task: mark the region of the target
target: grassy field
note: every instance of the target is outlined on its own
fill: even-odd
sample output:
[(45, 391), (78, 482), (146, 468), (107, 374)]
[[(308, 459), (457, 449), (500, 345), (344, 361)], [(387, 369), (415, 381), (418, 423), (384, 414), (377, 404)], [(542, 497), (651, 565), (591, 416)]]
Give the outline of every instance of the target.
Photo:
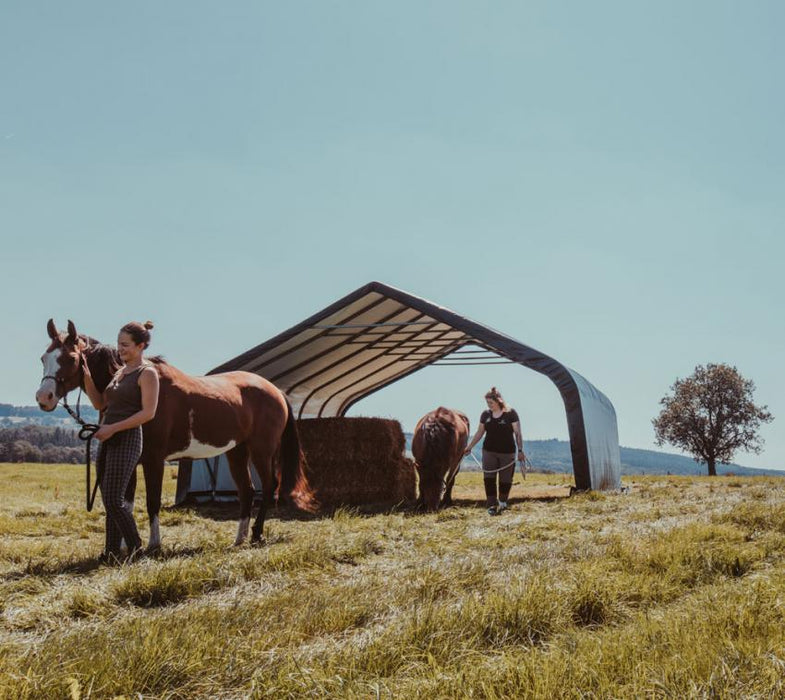
[[(591, 493), (553, 500), (520, 500), (522, 485), (513, 488), (511, 511), (490, 518), (483, 507), (480, 474), (462, 474), (456, 487), (457, 507), (435, 514), (417, 514), (401, 509), (372, 514), (342, 509), (327, 517), (303, 520), (272, 517), (266, 529), (266, 547), (231, 549), (235, 528), (232, 510), (168, 509), (161, 517), (164, 549), (160, 557), (113, 569), (95, 562), (103, 541), (103, 511), (85, 513), (82, 467), (3, 463), (0, 468), (0, 698), (197, 697), (596, 698), (785, 697), (785, 481), (764, 478), (652, 477), (624, 478), (629, 493)], [(530, 475), (525, 484), (532, 493), (560, 493), (569, 482), (566, 476)], [(165, 479), (165, 502), (172, 502), (175, 481)], [(140, 507), (136, 515), (146, 536), (146, 517)]]

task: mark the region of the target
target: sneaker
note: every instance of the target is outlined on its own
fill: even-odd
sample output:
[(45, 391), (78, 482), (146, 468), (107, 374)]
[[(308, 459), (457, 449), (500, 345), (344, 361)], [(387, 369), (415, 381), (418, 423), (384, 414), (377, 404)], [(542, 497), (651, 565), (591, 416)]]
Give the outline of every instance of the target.
[(499, 512), (501, 512), (508, 509), (509, 507), (506, 501), (499, 501), (497, 508)]

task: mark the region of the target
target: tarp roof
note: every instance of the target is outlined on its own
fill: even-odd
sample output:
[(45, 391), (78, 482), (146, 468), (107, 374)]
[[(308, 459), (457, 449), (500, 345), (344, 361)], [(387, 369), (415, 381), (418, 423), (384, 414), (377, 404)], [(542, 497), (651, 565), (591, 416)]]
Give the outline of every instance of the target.
[(616, 417), (612, 403), (582, 376), (550, 357), (508, 336), (426, 300), (378, 282), (370, 282), (288, 330), (211, 370), (210, 374), (235, 370), (251, 371), (267, 378), (287, 394), (299, 419), (344, 415), (353, 404), (400, 379), (432, 364), (489, 364), (495, 362), (514, 362), (548, 376), (558, 388), (565, 405), (577, 489), (619, 488), (620, 482), (620, 463)]

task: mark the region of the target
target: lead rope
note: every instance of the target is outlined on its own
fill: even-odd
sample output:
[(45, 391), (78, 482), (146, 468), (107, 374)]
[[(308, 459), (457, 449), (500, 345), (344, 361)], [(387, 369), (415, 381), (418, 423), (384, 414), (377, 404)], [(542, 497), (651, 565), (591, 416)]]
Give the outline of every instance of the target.
[(79, 439), (86, 441), (86, 508), (87, 512), (91, 512), (93, 508), (97, 490), (102, 478), (103, 470), (100, 463), (96, 463), (96, 481), (91, 492), (91, 442), (94, 434), (99, 430), (100, 426), (97, 424), (88, 423), (81, 418), (80, 413), (80, 403), (82, 392), (80, 385), (75, 413), (68, 404), (66, 394), (62, 398), (63, 406), (70, 415), (79, 423), (81, 427), (78, 434)]
[[(473, 452), (469, 452), (470, 455), (478, 466), (480, 466), (484, 474), (494, 474), (505, 470), (515, 464), (516, 460), (514, 459), (509, 463), (497, 469), (491, 470), (485, 469), (480, 461), (476, 457)], [(524, 461), (521, 466), (521, 471), (524, 481), (526, 478), (527, 467), (532, 466), (527, 457), (524, 457)]]

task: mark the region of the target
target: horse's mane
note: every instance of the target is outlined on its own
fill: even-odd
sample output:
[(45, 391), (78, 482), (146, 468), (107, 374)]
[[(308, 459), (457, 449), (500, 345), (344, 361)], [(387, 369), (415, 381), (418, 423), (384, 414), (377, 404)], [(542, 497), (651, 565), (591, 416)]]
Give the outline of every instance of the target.
[(89, 336), (80, 335), (80, 339), (84, 340), (87, 346), (84, 350), (84, 356), (96, 387), (100, 391), (104, 391), (110, 380), (122, 365), (115, 347), (110, 345), (103, 344), (96, 339)]

